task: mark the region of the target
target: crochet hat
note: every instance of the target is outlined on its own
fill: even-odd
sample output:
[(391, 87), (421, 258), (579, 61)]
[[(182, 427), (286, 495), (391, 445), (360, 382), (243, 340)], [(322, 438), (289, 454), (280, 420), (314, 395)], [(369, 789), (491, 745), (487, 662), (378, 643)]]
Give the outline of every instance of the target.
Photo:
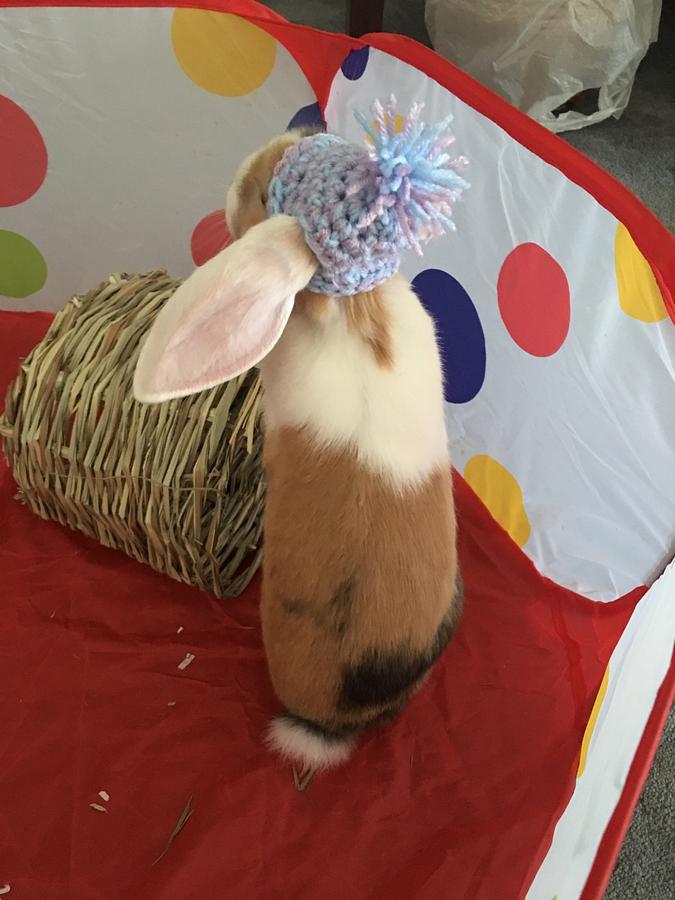
[(159, 313), (142, 348), (135, 373), (134, 394), (140, 401), (157, 402), (202, 391), (243, 373), (265, 357), (280, 338), (293, 309), (296, 294), (305, 288), (339, 297), (367, 291), (388, 279), (398, 269), (402, 250), (412, 248), (421, 254), (421, 242), (445, 229), (453, 229), (452, 205), (467, 185), (461, 174), (466, 161), (446, 153), (452, 139), (448, 131), (449, 118), (432, 127), (420, 122), (421, 105), (415, 104), (406, 118), (397, 115), (393, 99), (386, 109), (375, 103), (372, 124), (364, 115), (356, 115), (370, 138), (370, 148), (355, 146), (334, 135), (322, 134), (304, 138), (285, 152), (271, 181), (268, 202), (269, 217), (203, 265), (182, 284)]
[(349, 295), (370, 290), (398, 271), (401, 251), (410, 247), (421, 253), (421, 241), (444, 228), (453, 229), (452, 205), (468, 185), (461, 174), (467, 162), (463, 157), (451, 157), (446, 151), (453, 139), (448, 130), (451, 117), (429, 127), (420, 120), (422, 104), (414, 104), (406, 118), (397, 114), (393, 96), (386, 108), (376, 101), (372, 109), (372, 123), (361, 112), (355, 115), (368, 134), (370, 148), (356, 146), (335, 135), (321, 134), (306, 137), (290, 147), (277, 165), (269, 188), (268, 213), (293, 215), (302, 226), (306, 240), (321, 265), (308, 286), (312, 291), (334, 295)]

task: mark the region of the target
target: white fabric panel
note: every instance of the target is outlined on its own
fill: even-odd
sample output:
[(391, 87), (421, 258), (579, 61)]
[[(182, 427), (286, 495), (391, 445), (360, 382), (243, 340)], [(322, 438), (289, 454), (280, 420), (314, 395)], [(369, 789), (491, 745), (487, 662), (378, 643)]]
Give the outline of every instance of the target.
[(675, 640), (675, 562), (673, 562), (638, 604), (610, 659), (607, 689), (593, 732), (583, 773), (578, 779), (573, 795), (556, 826), (551, 846), (527, 894), (527, 900), (578, 900), (593, 864), (601, 839), (621, 796), (631, 764), (650, 714), (658, 690), (670, 666)]
[(72, 294), (89, 290), (114, 271), (141, 272), (163, 267), (176, 277), (184, 277), (195, 267), (190, 254), (191, 231), (204, 216), (224, 206), (226, 189), (237, 166), (246, 155), (283, 130), (298, 109), (315, 101), (314, 94), (293, 57), (277, 42), (273, 71), (259, 88), (242, 96), (224, 96), (205, 90), (188, 77), (178, 63), (172, 44), (172, 9), (93, 8), (29, 9), (0, 9), (0, 92), (22, 107), (38, 125), (50, 156), (47, 176), (41, 187), (24, 203), (0, 209), (0, 228), (21, 233), (37, 246), (47, 262), (48, 276), (44, 288), (24, 299), (0, 298), (1, 309), (59, 309)]
[[(653, 579), (670, 558), (675, 540), (674, 440), (675, 432), (675, 329), (669, 319), (648, 323), (629, 316), (620, 308), (615, 270), (616, 219), (588, 193), (510, 137), (505, 131), (413, 67), (371, 48), (364, 73), (356, 81), (337, 74), (326, 113), (330, 128), (355, 140), (362, 138), (352, 110), (368, 108), (374, 97), (386, 97), (393, 89), (403, 111), (415, 100), (423, 100), (429, 121), (452, 112), (457, 151), (469, 157), (471, 187), (454, 213), (458, 232), (430, 243), (422, 260), (410, 254), (403, 269), (411, 279), (427, 268), (439, 268), (457, 279), (473, 301), (485, 335), (487, 363), (484, 384), (472, 400), (447, 405), (447, 425), (455, 464), (461, 472), (473, 456), (489, 454), (510, 472), (520, 486), (532, 533), (523, 549), (545, 576), (594, 600), (610, 601)], [(532, 355), (513, 342), (497, 304), (497, 281), (507, 254), (526, 241), (538, 244), (562, 267), (569, 285), (571, 315), (569, 331), (559, 350), (546, 358)]]

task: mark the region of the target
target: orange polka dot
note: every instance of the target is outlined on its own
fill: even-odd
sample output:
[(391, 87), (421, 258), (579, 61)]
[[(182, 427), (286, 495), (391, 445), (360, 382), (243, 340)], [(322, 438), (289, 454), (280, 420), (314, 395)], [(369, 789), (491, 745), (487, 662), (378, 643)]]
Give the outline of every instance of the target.
[(651, 268), (635, 244), (631, 235), (623, 224), (619, 224), (615, 235), (615, 269), (620, 306), (624, 313), (633, 318), (646, 323), (654, 323), (666, 319), (667, 313), (664, 301)]
[(609, 664), (606, 669), (601, 683), (583, 736), (579, 763), (577, 773), (577, 779), (583, 775), (586, 765), (589, 747), (595, 728), (601, 707), (607, 692), (609, 677)]
[(186, 75), (197, 85), (207, 91), (224, 96), (233, 97), (249, 94), (259, 88), (269, 76), (274, 66), (276, 53), (276, 41), (271, 35), (245, 19), (232, 14), (195, 9), (182, 8), (175, 11), (172, 22), (172, 40), (175, 56)]
[(467, 463), (464, 470), (464, 478), (488, 509), (494, 518), (511, 537), (518, 546), (523, 547), (530, 537), (531, 527), (525, 508), (522, 491), (515, 477), (495, 459), (488, 455), (478, 455), (471, 458)]

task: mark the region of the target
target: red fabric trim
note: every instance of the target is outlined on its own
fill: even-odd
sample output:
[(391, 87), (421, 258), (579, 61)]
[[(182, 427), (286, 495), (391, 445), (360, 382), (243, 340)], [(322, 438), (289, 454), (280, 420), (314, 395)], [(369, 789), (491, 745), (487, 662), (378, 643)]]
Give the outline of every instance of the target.
[(521, 144), (558, 169), (568, 178), (588, 192), (615, 217), (626, 225), (637, 245), (650, 264), (663, 296), (670, 317), (675, 323), (675, 238), (653, 213), (625, 187), (597, 164), (433, 51), (407, 37), (389, 34), (370, 34), (363, 38), (369, 45), (381, 50), (418, 69), (497, 124)]
[(675, 653), (674, 651), (669, 670), (658, 692), (649, 718), (628, 774), (625, 785), (618, 804), (609, 822), (597, 851), (594, 863), (580, 900), (602, 900), (642, 790), (652, 765), (667, 719), (675, 701)]

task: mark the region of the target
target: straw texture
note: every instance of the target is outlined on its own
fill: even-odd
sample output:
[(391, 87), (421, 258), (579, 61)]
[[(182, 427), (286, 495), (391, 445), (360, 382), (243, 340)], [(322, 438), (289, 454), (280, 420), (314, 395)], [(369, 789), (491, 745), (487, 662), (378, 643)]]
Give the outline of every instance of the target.
[(261, 386), (257, 372), (250, 372), (202, 394), (149, 407), (133, 400), (132, 379), (140, 345), (160, 309), (180, 284), (162, 271), (140, 275), (114, 275), (86, 295), (72, 298), (55, 318), (45, 337), (24, 361), (16, 379), (9, 388), (0, 429), (6, 455), (19, 488), (19, 498), (43, 518), (55, 519), (175, 578), (222, 596), (235, 595), (247, 586), (260, 564), (264, 486), (261, 467), (262, 437), (260, 426)]

